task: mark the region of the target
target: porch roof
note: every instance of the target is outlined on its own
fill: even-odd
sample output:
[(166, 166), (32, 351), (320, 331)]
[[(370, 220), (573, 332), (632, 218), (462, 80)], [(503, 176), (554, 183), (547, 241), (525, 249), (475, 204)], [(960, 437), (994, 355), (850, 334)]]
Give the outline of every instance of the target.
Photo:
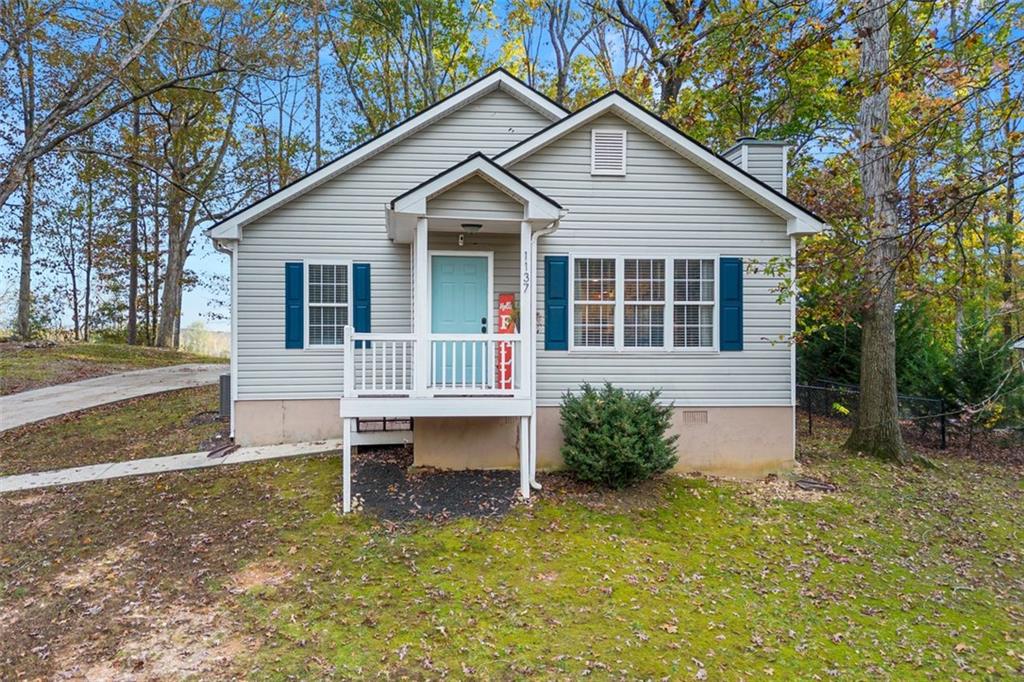
[[(564, 216), (567, 212), (558, 202), (497, 164), (481, 152), (477, 152), (455, 165), (441, 172), (391, 200), (386, 207), (388, 237), (400, 241), (411, 239), (411, 231), (419, 217), (428, 217), (428, 201), (473, 178), (481, 178), (496, 190), (512, 198), (523, 206), (522, 220), (532, 223), (537, 227), (544, 227)], [(466, 219), (475, 217), (467, 214)], [(462, 216), (443, 216), (449, 218)]]

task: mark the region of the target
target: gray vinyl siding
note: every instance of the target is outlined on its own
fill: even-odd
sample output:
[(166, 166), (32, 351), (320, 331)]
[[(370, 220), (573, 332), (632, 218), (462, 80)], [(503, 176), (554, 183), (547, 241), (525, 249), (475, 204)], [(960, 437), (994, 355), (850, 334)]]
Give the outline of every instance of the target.
[(742, 168), (742, 161), (743, 145), (737, 145), (726, 151), (723, 155), (725, 159), (738, 168)]
[(453, 216), (484, 219), (521, 220), (524, 214), (524, 205), (479, 177), (472, 177), (427, 201), (427, 213), (432, 216)]
[[(513, 166), (510, 170), (569, 209), (557, 232), (541, 239), (538, 257), (538, 307), (543, 311), (543, 257), (548, 254), (680, 256), (708, 254), (741, 257), (747, 266), (789, 256), (791, 244), (783, 221), (619, 118), (609, 115), (562, 137)], [(573, 350), (567, 352), (543, 351), (543, 324), (538, 328), (538, 402), (542, 405), (556, 405), (562, 393), (585, 382), (600, 383), (606, 381), (635, 390), (660, 389), (676, 405), (791, 405), (790, 304), (777, 302), (780, 279), (763, 275), (763, 267), (744, 276), (744, 351), (736, 352)], [(590, 128), (595, 127), (627, 127), (627, 175), (623, 177), (590, 175)]]
[(780, 145), (765, 145), (753, 144), (747, 146), (747, 171), (754, 176), (780, 192), (784, 192), (783, 171), (783, 163), (784, 147)]
[[(384, 225), (384, 203), (478, 151), (493, 155), (551, 123), (548, 119), (501, 90), (489, 93), (244, 227), (238, 250), (237, 283), (237, 377), (238, 399), (339, 397), (343, 389), (342, 352), (338, 349), (284, 349), (284, 262), (336, 258), (352, 262), (370, 262), (372, 269), (372, 314), (373, 332), (407, 332), (411, 330), (410, 245), (390, 243)], [(497, 257), (495, 266), (504, 278), (512, 269)]]

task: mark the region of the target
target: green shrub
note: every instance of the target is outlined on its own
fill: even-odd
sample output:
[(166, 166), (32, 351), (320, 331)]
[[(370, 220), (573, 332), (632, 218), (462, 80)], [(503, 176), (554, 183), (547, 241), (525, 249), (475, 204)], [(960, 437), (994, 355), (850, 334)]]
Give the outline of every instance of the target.
[(567, 392), (562, 398), (561, 423), (565, 441), (561, 452), (569, 469), (580, 479), (614, 488), (622, 488), (668, 470), (677, 462), (675, 443), (678, 436), (665, 436), (671, 422), (672, 407), (658, 404), (659, 392), (639, 393), (626, 392), (607, 383), (599, 390), (585, 383), (578, 393)]

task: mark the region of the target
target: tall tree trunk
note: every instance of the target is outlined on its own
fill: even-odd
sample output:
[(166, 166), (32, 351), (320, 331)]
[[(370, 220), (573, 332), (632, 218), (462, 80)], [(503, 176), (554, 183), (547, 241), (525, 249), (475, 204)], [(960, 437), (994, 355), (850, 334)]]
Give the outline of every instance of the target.
[(156, 341), (159, 311), (160, 289), (160, 244), (161, 240), (160, 199), (160, 188), (158, 175), (154, 172), (154, 189), (153, 212), (154, 223), (153, 236), (151, 302), (149, 324), (149, 339), (151, 345), (157, 345)]
[[(23, 202), (21, 220), (19, 287), (17, 314), (17, 336), (22, 339), (27, 339), (32, 335), (31, 322), (32, 292), (31, 284), (32, 266), (34, 202), (35, 196), (35, 165), (30, 160), (25, 166), (23, 174), (19, 181), (23, 183)], [(17, 60), (21, 91), (24, 137), (27, 142), (32, 136), (35, 129), (35, 110), (36, 98), (34, 60), (34, 45), (30, 35), (25, 41), (23, 58), (19, 49)], [(24, 20), (27, 26), (30, 21), (28, 7), (23, 7)]]
[(319, 4), (313, 8), (313, 25), (312, 29), (313, 43), (314, 77), (314, 143), (315, 165), (318, 169), (322, 163), (322, 105), (321, 101), (322, 95), (322, 84), (320, 64), (320, 51), (321, 43), (319, 31)]
[(19, 289), (17, 316), (17, 336), (23, 340), (29, 339), (32, 333), (31, 322), (32, 293), (31, 286), (32, 244), (34, 201), (35, 177), (34, 168), (30, 165), (23, 185), (23, 202), (21, 220)]
[[(131, 170), (130, 223), (129, 248), (129, 279), (127, 333), (127, 342), (131, 345), (136, 345), (138, 341), (138, 330), (137, 309), (139, 270), (139, 243), (140, 181), (138, 167), (133, 164)], [(136, 102), (132, 111), (133, 152), (137, 151), (140, 132), (140, 111), (139, 106)]]
[(156, 335), (156, 346), (168, 348), (175, 347), (175, 332), (177, 319), (180, 314), (179, 302), (184, 264), (185, 249), (181, 242), (185, 227), (184, 196), (180, 189), (180, 178), (174, 177), (175, 183), (168, 187), (167, 244), (167, 261), (160, 304), (160, 312)]
[[(1018, 313), (1014, 310), (1016, 289), (1014, 277), (1014, 264), (1016, 244), (1016, 233), (1015, 150), (1013, 139), (1013, 128), (1011, 122), (1011, 116), (1007, 116), (1004, 126), (1004, 136), (1007, 146), (1007, 168), (1005, 178), (1005, 234), (1001, 250), (1001, 265), (1002, 287), (1001, 297), (1003, 302), (1002, 321), (1002, 329), (1004, 341), (1009, 342), (1014, 339), (1013, 320)], [(1009, 85), (1004, 85), (1003, 96), (1004, 102), (1009, 102)]]
[(95, 238), (94, 221), (94, 189), (93, 170), (88, 167), (91, 163), (88, 159), (86, 172), (89, 174), (87, 188), (85, 252), (83, 335), (85, 341), (89, 340), (91, 327), (92, 275), (94, 256), (94, 242)]
[[(73, 328), (74, 338), (76, 341), (81, 339), (80, 304), (77, 277), (77, 269), (74, 260), (75, 256), (72, 250), (69, 269), (72, 291), (72, 306)], [(72, 249), (74, 248), (72, 243)]]
[(889, 64), (890, 33), (887, 0), (868, 0), (857, 22), (861, 41), (860, 76), (869, 91), (862, 101), (858, 116), (860, 171), (865, 203), (865, 217), (869, 224), (863, 290), (863, 316), (860, 382), (860, 402), (853, 429), (846, 444), (848, 449), (902, 462), (908, 458), (899, 427), (895, 359), (895, 311), (897, 244), (896, 194), (888, 136), (890, 95), (887, 83)]

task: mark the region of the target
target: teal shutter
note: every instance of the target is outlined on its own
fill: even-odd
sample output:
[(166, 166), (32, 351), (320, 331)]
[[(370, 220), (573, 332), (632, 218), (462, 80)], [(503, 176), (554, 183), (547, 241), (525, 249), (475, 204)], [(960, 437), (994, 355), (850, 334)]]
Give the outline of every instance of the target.
[[(354, 263), (353, 268), (353, 327), (356, 332), (371, 332), (371, 265), (367, 263)], [(356, 348), (362, 348), (362, 342), (356, 342)], [(365, 344), (369, 347), (369, 341)]]
[(303, 348), (304, 336), (303, 285), (304, 273), (304, 264), (300, 262), (287, 262), (285, 268), (285, 348)]
[(545, 350), (568, 350), (569, 274), (569, 258), (565, 256), (546, 256), (545, 261), (545, 346)]
[(740, 258), (724, 258), (720, 258), (719, 271), (720, 282), (719, 289), (720, 333), (720, 351), (743, 351), (743, 264)]

